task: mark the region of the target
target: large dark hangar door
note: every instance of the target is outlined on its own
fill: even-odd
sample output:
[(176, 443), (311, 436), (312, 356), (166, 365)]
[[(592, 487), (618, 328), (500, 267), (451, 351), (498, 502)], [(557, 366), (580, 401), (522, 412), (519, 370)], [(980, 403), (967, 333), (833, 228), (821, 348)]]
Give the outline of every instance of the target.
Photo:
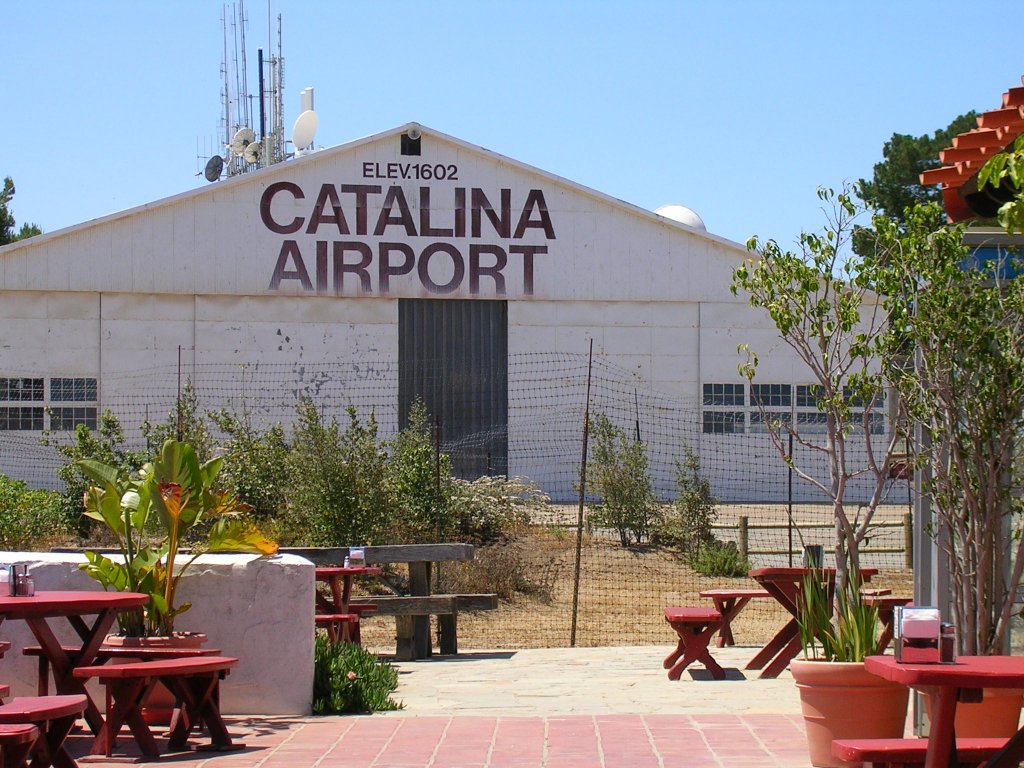
[(484, 475), (507, 475), (508, 459), (507, 426), (508, 411), (507, 306), (506, 301), (466, 300), (402, 299), (399, 303), (399, 424), (404, 427), (407, 423), (410, 407), (418, 397), (423, 400), (433, 424), (436, 416), (440, 420), (442, 448), (451, 456), (455, 474), (468, 480)]

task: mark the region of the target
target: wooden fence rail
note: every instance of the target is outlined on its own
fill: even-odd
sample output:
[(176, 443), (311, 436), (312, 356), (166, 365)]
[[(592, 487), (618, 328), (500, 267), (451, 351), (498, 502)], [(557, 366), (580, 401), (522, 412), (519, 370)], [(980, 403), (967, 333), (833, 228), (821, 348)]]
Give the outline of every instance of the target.
[[(760, 530), (827, 530), (831, 531), (835, 526), (831, 523), (816, 523), (812, 524), (802, 523), (798, 526), (786, 523), (758, 524), (750, 524), (748, 516), (740, 516), (735, 525), (717, 524), (711, 526), (712, 530), (735, 531), (737, 544), (741, 556), (745, 558), (751, 555), (799, 555), (803, 553), (790, 547), (779, 549), (750, 549), (750, 532)], [(866, 546), (861, 549), (862, 554), (877, 554), (904, 553), (904, 567), (913, 568), (913, 552), (912, 548), (913, 534), (911, 513), (905, 513), (901, 521), (881, 521), (873, 524), (872, 529), (899, 528), (903, 529), (903, 544), (898, 547), (876, 547)]]

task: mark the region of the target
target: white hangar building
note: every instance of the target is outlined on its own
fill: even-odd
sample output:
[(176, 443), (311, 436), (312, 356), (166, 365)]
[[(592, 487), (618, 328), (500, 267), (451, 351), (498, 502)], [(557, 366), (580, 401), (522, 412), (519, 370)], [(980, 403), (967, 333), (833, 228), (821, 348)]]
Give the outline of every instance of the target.
[(66, 431), (110, 407), (132, 435), (142, 419), (161, 420), (173, 406), (182, 375), (192, 382), (205, 407), (242, 407), (268, 419), (288, 422), (297, 395), (309, 394), (345, 423), (346, 406), (376, 417), (383, 437), (395, 433), (416, 397), (424, 399), (461, 474), (525, 474), (558, 499), (575, 497), (589, 348), (607, 384), (590, 404), (592, 412), (603, 407), (649, 442), (658, 489), (671, 494), (674, 462), (686, 444), (699, 452), (722, 500), (760, 500), (774, 495), (763, 476), (784, 477), (784, 469), (759, 430), (759, 414), (737, 369), (737, 344), (747, 342), (760, 354), (760, 393), (774, 408), (815, 421), (805, 375), (764, 315), (730, 292), (732, 270), (748, 255), (742, 246), (706, 232), (696, 216), (680, 221), (650, 212), (455, 138), (410, 124), (201, 187), (179, 195), (0, 248), (0, 471), (45, 486), (56, 460), (33, 459), (43, 430)]

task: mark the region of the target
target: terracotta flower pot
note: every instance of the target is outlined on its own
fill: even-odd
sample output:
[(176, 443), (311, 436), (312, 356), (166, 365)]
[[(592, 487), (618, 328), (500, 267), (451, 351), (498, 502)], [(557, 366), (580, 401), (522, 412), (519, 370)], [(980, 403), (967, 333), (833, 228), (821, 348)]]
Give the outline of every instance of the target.
[(834, 758), (830, 747), (834, 738), (898, 738), (904, 735), (909, 689), (904, 686), (892, 683), (866, 672), (862, 662), (834, 662), (795, 660), (789, 665), (800, 695), (810, 756), (812, 765), (834, 768), (859, 765)]
[[(104, 641), (106, 646), (149, 648), (200, 648), (207, 640), (207, 634), (194, 632), (180, 632), (170, 636), (144, 637), (128, 637), (109, 634)], [(170, 691), (161, 684), (157, 684), (144, 701), (142, 712), (144, 720), (151, 725), (166, 725), (170, 723), (175, 701)], [(124, 661), (142, 660), (128, 658)]]
[[(1024, 696), (1024, 690), (1001, 688), (985, 688), (983, 692), (983, 701), (975, 703), (958, 702), (955, 720), (955, 732), (958, 737), (997, 737), (1008, 738), (1017, 732)], [(931, 714), (930, 699), (925, 697), (926, 710), (930, 720)]]

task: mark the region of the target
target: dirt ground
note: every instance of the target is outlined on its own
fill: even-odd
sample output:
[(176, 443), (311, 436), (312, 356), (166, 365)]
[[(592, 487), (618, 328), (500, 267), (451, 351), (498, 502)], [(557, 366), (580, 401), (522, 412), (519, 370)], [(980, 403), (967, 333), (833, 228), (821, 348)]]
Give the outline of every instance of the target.
[[(701, 590), (716, 588), (752, 588), (757, 586), (749, 577), (717, 578), (702, 577), (666, 551), (649, 548), (623, 548), (615, 538), (586, 537), (581, 552), (575, 633), (576, 646), (641, 645), (673, 645), (675, 636), (665, 622), (662, 609), (671, 606), (710, 606), (710, 601), (699, 596)], [(537, 595), (519, 595), (512, 600), (501, 600), (499, 610), (458, 615), (459, 650), (567, 647), (573, 644), (574, 565), (576, 545), (574, 536), (546, 534), (532, 536), (519, 546), (520, 565), (507, 560), (496, 564), (497, 576), (479, 571), (463, 574), (458, 584), (458, 592), (492, 592), (488, 585), (489, 578), (511, 578), (513, 569), (520, 568), (522, 577), (534, 580), (540, 589)], [(761, 645), (791, 618), (780, 605), (769, 599), (752, 600), (732, 625), (738, 645)], [(363, 643), (369, 650), (384, 654), (394, 651), (394, 618), (369, 618), (362, 624)], [(901, 568), (881, 567), (871, 586), (890, 588), (894, 594), (912, 594), (912, 572)], [(490, 554), (482, 549), (474, 566), (485, 563)]]

